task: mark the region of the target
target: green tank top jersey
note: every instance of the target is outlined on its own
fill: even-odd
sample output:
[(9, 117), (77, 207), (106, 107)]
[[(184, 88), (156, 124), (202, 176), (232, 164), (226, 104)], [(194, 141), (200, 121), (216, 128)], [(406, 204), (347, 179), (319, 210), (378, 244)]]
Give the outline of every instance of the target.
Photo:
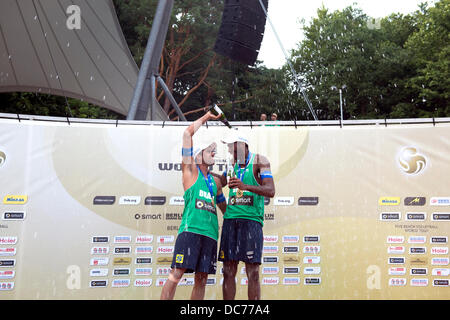
[[(218, 221), (216, 207), (215, 202), (216, 204), (217, 187), (214, 179), (210, 176), (213, 192), (213, 196), (211, 196), (208, 186), (201, 172), (199, 172), (196, 182), (184, 193), (184, 209), (180, 226), (178, 233), (179, 234), (185, 231), (203, 235), (211, 238), (217, 241), (218, 239)], [(214, 202), (212, 201), (214, 197)]]
[[(264, 196), (253, 193), (248, 191), (240, 192), (237, 190), (230, 189), (227, 209), (224, 215), (224, 219), (236, 219), (236, 218), (253, 220), (259, 222), (263, 225), (264, 217)], [(235, 163), (234, 170), (239, 179), (239, 171), (244, 175), (242, 181), (245, 185), (260, 186), (255, 177), (253, 171), (253, 165), (256, 154), (252, 154), (250, 160), (245, 168), (241, 168)]]

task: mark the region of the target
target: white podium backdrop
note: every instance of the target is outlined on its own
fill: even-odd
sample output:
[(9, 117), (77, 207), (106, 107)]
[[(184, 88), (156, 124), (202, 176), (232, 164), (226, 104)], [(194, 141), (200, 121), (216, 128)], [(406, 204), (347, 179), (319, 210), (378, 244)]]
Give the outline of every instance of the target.
[[(303, 127), (256, 127), (238, 129), (250, 142), (250, 150), (267, 156), (271, 163), (277, 194), (265, 206), (264, 251), (260, 277), (263, 299), (450, 299), (448, 238), (450, 231), (450, 125), (411, 124), (399, 126)], [(162, 286), (170, 269), (174, 244), (183, 209), (181, 174), (181, 140), (184, 127), (139, 126), (121, 126), (93, 124), (67, 124), (39, 121), (22, 121), (0, 120), (0, 286), (0, 299), (159, 299)], [(227, 150), (219, 140), (230, 131), (226, 127), (211, 126), (203, 128), (196, 134), (218, 142), (218, 156), (213, 172), (223, 172)], [(222, 299), (222, 264), (218, 262), (216, 275), (209, 277), (205, 299)], [(186, 274), (180, 283), (175, 299), (189, 299), (195, 275)], [(247, 299), (247, 283), (242, 262), (237, 275), (237, 299)], [(219, 212), (219, 226), (223, 222)]]

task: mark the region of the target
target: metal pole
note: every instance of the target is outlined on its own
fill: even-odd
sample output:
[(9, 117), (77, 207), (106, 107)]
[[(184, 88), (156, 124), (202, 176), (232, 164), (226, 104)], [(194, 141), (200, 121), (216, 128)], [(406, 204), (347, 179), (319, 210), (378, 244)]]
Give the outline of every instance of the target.
[(340, 97), (340, 107), (341, 119), (341, 123), (343, 123), (343, 108), (342, 93), (342, 89), (339, 89)]
[(232, 91), (232, 95), (231, 99), (232, 103), (232, 117), (233, 121), (236, 121), (235, 104), (235, 100), (236, 94), (235, 94), (237, 79), (237, 69), (235, 69), (234, 78), (232, 84), (233, 82)]
[(143, 92), (145, 87), (146, 81), (152, 74), (156, 74), (162, 51), (168, 28), (171, 13), (173, 8), (174, 0), (160, 0), (158, 4), (149, 38), (140, 69), (136, 86), (127, 117), (127, 120), (135, 120), (139, 104), (141, 103), (147, 106), (150, 102), (153, 108), (155, 92), (152, 91), (147, 101), (142, 101)]
[[(140, 99), (138, 105), (134, 118), (128, 120), (146, 120), (148, 112), (149, 106), (152, 111), (154, 109), (152, 104), (148, 105), (151, 97), (151, 89), (150, 79), (146, 77), (144, 84), (144, 85)], [(155, 120), (152, 118), (150, 118), (150, 120)]]
[[(156, 100), (156, 77), (153, 75), (151, 75), (150, 80), (150, 89), (152, 93), (151, 95), (151, 99), (155, 99)], [(150, 110), (150, 119), (153, 120), (154, 120), (155, 116), (155, 111), (152, 103)], [(154, 102), (156, 103), (158, 102)]]
[(177, 113), (179, 117), (182, 121), (187, 121), (187, 120), (182, 112), (173, 96), (171, 94), (169, 89), (160, 76), (157, 76), (158, 83), (160, 84), (162, 88), (165, 92), (171, 103)]

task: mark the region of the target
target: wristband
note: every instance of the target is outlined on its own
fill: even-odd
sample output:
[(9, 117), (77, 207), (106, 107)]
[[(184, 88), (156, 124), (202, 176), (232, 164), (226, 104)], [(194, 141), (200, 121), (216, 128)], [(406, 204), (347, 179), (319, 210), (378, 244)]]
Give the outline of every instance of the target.
[(260, 178), (261, 176), (261, 179), (269, 178), (273, 178), (272, 173), (270, 171), (266, 171), (262, 173), (261, 172)]
[(221, 203), (226, 201), (224, 194), (223, 193), (221, 194), (217, 196), (216, 195), (216, 200), (217, 204)]
[(190, 148), (182, 148), (182, 156), (185, 157), (189, 157), (193, 156), (193, 149), (192, 147)]

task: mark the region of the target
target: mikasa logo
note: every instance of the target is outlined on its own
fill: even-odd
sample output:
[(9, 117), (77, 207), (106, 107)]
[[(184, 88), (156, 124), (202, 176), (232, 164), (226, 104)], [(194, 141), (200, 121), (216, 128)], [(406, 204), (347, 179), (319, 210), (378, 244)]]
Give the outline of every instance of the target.
[(397, 157), (398, 164), (401, 170), (405, 173), (409, 175), (416, 175), (422, 173), (425, 169), (427, 165), (428, 161), (424, 155), (418, 152), (418, 150), (414, 147), (404, 147), (400, 152)]
[(27, 195), (6, 195), (3, 200), (3, 204), (23, 204), (27, 203), (28, 197)]

